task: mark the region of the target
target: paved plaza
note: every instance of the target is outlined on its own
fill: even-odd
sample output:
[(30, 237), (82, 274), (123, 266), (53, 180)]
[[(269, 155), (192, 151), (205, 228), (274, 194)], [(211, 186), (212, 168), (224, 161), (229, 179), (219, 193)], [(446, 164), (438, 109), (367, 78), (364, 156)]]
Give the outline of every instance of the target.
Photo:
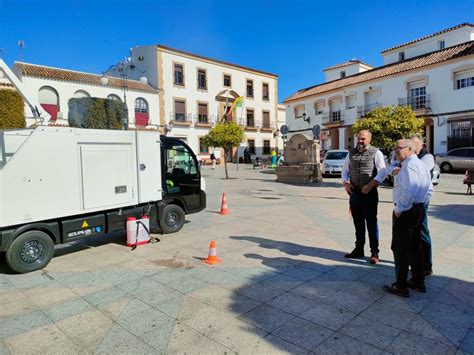
[[(232, 179), (225, 181), (223, 167), (213, 171), (207, 167), (202, 168), (207, 181), (208, 207), (204, 212), (186, 217), (189, 221), (180, 233), (163, 236), (159, 243), (140, 246), (133, 251), (126, 247), (124, 235), (113, 235), (86, 243), (58, 247), (54, 258), (45, 270), (23, 275), (12, 274), (5, 265), (5, 255), (0, 256), (0, 354), (96, 353), (135, 354), (145, 353), (198, 354), (355, 353), (373, 354), (382, 353), (472, 354), (474, 350), (473, 238), (474, 234), (474, 196), (466, 196), (461, 175), (442, 175), (430, 207), (430, 227), (434, 245), (434, 274), (427, 279), (427, 294), (413, 292), (407, 300), (383, 292), (382, 286), (394, 282), (394, 266), (391, 249), (391, 188), (379, 188), (380, 265), (372, 266), (365, 260), (347, 260), (342, 256), (354, 246), (354, 231), (348, 208), (348, 198), (337, 179), (327, 179), (320, 185), (300, 186), (275, 183), (275, 175), (262, 173), (245, 166), (230, 166)], [(222, 263), (212, 266), (202, 264), (211, 240), (215, 240)], [(231, 215), (219, 215), (221, 193), (226, 191)]]

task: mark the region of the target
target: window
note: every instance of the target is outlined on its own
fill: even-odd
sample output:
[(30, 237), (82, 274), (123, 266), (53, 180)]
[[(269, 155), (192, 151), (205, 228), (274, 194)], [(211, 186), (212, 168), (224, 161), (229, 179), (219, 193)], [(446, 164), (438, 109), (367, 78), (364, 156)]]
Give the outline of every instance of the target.
[(399, 52), (399, 61), (404, 61), (405, 59), (405, 52)]
[[(171, 146), (167, 147), (166, 151), (167, 171), (166, 173), (171, 177), (176, 176), (181, 176), (185, 174), (198, 174), (198, 169), (197, 164), (193, 156), (186, 147), (178, 143), (175, 143)], [(179, 187), (180, 180), (176, 179), (172, 179), (175, 185), (174, 187)]]
[(201, 137), (199, 139), (199, 151), (201, 154), (205, 154), (209, 153), (209, 149), (207, 145), (205, 144), (204, 139), (205, 138)]
[(468, 150), (466, 149), (456, 149), (450, 152), (446, 155), (449, 156), (466, 157), (468, 153)]
[(438, 44), (439, 44), (439, 50), (441, 50), (445, 48), (445, 42), (444, 40), (440, 40)]
[(174, 64), (174, 85), (184, 86), (184, 69), (183, 65), (179, 64)]
[(409, 94), (409, 99), (408, 97), (409, 104), (413, 110), (416, 110), (421, 109), (426, 107), (427, 101), (426, 88), (427, 87), (423, 86), (421, 87), (411, 88)]
[(76, 98), (89, 98), (90, 96), (91, 95), (87, 92), (83, 90), (78, 90), (74, 93), (73, 97)]
[(346, 109), (350, 109), (355, 107), (355, 96), (353, 95), (349, 96), (346, 96)]
[(53, 87), (45, 86), (39, 89), (38, 96), (39, 102), (42, 107), (51, 117), (50, 119), (54, 121), (57, 119), (58, 113), (60, 111), (59, 100), (59, 96), (57, 91)]
[(340, 78), (345, 78), (346, 76), (346, 72), (345, 71), (341, 71), (340, 74)]
[(304, 105), (299, 105), (301, 106), (296, 106), (294, 109), (295, 118), (300, 118), (302, 117), (304, 112), (305, 112), (305, 108)]
[(262, 99), (268, 101), (269, 99), (269, 85), (265, 83), (263, 83), (262, 86)]
[(197, 83), (198, 89), (205, 90), (207, 90), (207, 83), (206, 74), (206, 70), (202, 69), (198, 69), (197, 74)]
[(264, 140), (263, 143), (263, 154), (270, 154), (270, 140)]
[(467, 87), (474, 86), (474, 73), (472, 77), (470, 77), (459, 79), (456, 80), (456, 89), (466, 88)]
[(266, 111), (263, 111), (262, 114), (262, 128), (271, 128), (270, 125), (270, 112)]
[(223, 82), (223, 86), (226, 87), (231, 87), (231, 75), (225, 74), (224, 73)]
[(249, 127), (255, 127), (254, 114), (254, 110), (252, 109), (247, 109), (246, 118), (246, 126)]
[(201, 123), (208, 123), (208, 104), (206, 103), (198, 103), (198, 122)]
[(146, 101), (142, 98), (137, 98), (135, 101), (135, 112), (142, 113), (148, 113), (148, 105)]
[(251, 139), (249, 139), (248, 142), (248, 149), (250, 154), (255, 154), (255, 140)]
[(186, 104), (184, 100), (176, 100), (174, 101), (175, 115), (175, 121), (184, 122), (185, 120), (186, 113), (186, 109), (185, 108)]
[(107, 96), (107, 100), (108, 99), (121, 102), (121, 101), (120, 97), (114, 94), (110, 94)]
[(252, 98), (254, 97), (254, 93), (253, 82), (252, 80), (247, 80), (246, 85), (246, 96)]
[(315, 114), (318, 115), (322, 114), (324, 110), (324, 103), (322, 102), (318, 102), (317, 104), (316, 102), (314, 106), (315, 110)]
[(149, 119), (148, 106), (147, 101), (142, 98), (137, 98), (135, 101), (135, 124), (139, 126), (147, 126), (148, 124)]

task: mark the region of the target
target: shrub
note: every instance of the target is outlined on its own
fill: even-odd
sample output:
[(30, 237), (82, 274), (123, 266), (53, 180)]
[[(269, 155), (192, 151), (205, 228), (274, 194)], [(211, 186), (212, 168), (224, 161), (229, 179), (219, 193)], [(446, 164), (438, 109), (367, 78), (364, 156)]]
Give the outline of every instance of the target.
[(25, 128), (26, 124), (25, 119), (24, 108), (24, 102), (22, 96), (17, 92), (13, 90), (7, 89), (0, 89), (0, 129), (6, 129)]
[(125, 113), (121, 102), (115, 101), (110, 99), (96, 98), (71, 98), (68, 103), (69, 108), (68, 121), (70, 126), (83, 128), (106, 129), (122, 129), (121, 120)]

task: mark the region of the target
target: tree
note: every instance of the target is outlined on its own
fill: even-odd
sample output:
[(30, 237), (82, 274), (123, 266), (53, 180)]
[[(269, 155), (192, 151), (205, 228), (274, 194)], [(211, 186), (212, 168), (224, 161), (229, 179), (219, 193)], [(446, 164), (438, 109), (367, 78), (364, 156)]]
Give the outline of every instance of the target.
[(0, 89), (0, 129), (7, 129), (24, 128), (26, 124), (25, 121), (25, 116), (24, 112), (25, 108), (23, 99), (21, 95), (17, 92), (13, 90), (7, 89)]
[(69, 113), (68, 117), (69, 125), (73, 127), (104, 129), (114, 129), (118, 130), (122, 128), (122, 123), (121, 119), (125, 115), (123, 106), (121, 102), (109, 99), (98, 98), (92, 97), (94, 98), (71, 98), (68, 103), (69, 107)]
[(369, 130), (372, 134), (372, 144), (380, 149), (389, 150), (393, 148), (396, 140), (408, 137), (417, 133), (422, 133), (424, 122), (423, 118), (417, 118), (410, 107), (394, 106), (389, 106), (385, 107), (380, 107), (373, 110), (368, 113), (367, 118), (358, 121), (351, 127), (355, 134), (364, 129)]
[(228, 121), (224, 120), (220, 122), (213, 128), (210, 131), (207, 135), (203, 137), (204, 142), (207, 146), (212, 147), (223, 148), (225, 153), (224, 161), (225, 167), (226, 179), (229, 178), (227, 166), (227, 160), (226, 158), (232, 148), (239, 146), (244, 139), (244, 130), (238, 125), (233, 121)]

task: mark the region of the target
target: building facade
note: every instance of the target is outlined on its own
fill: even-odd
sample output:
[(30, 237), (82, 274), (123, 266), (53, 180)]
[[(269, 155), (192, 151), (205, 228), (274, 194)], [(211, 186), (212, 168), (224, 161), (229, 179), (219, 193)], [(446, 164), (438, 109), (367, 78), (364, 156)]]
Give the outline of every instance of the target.
[[(13, 69), (15, 74), (21, 82), (28, 96), (36, 98), (41, 106), (50, 116), (50, 123), (68, 125), (69, 103), (70, 98), (92, 97), (113, 99), (122, 102), (127, 108), (129, 127), (133, 128), (138, 126), (159, 129), (159, 108), (158, 91), (147, 83), (135, 80), (128, 80), (124, 82), (115, 77), (108, 77), (105, 85), (101, 81), (101, 75), (19, 62), (15, 62)], [(37, 122), (27, 119), (27, 126)]]
[(373, 67), (358, 60), (353, 60), (324, 69), (326, 83), (299, 90), (283, 101), (286, 107), (287, 123), (291, 131), (308, 129), (317, 124), (322, 127), (321, 139), (323, 149), (345, 149), (353, 147), (355, 141), (351, 127), (357, 120), (362, 119), (373, 109), (379, 106), (401, 105), (410, 106), (418, 117), (423, 117), (425, 121), (425, 132), (428, 150), (436, 154), (443, 153), (450, 149), (462, 146), (472, 146), (474, 133), (474, 25), (465, 23), (382, 51), (384, 66)]
[[(159, 121), (162, 126), (172, 127), (169, 135), (184, 139), (202, 160), (208, 158), (211, 150), (203, 144), (202, 139), (224, 114), (236, 98), (244, 97), (242, 108), (237, 108), (234, 120), (245, 129), (246, 140), (234, 153), (234, 160), (243, 156), (244, 149), (248, 149), (253, 156), (265, 156), (270, 154), (272, 149), (282, 148), (282, 141), (278, 136), (279, 118), (282, 114), (278, 109), (278, 75), (218, 60), (160, 45), (140, 46), (132, 48), (131, 53), (132, 61), (139, 62), (150, 84), (159, 90)], [(118, 75), (117, 71), (111, 71), (110, 75)]]

